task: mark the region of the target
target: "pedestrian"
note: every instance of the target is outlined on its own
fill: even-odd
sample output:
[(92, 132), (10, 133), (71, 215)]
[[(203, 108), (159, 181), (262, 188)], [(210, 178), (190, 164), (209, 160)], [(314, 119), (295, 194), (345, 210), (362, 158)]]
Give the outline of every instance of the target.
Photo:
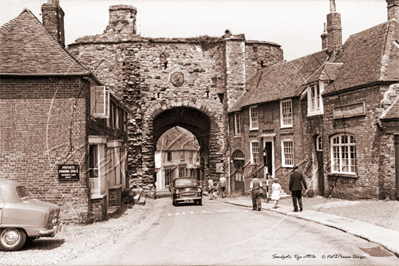
[(212, 194), (214, 186), (213, 179), (209, 178), (208, 181), (208, 195), (210, 199), (212, 196)]
[(222, 199), (223, 198), (225, 197), (225, 193), (227, 184), (227, 181), (225, 177), (224, 176), (223, 174), (219, 180), (219, 186)]
[(262, 189), (262, 184), (261, 179), (260, 181), (254, 173), (253, 178), (253, 179), (250, 184), (250, 187), (252, 195), (252, 200), (253, 210), (256, 210), (257, 208), (256, 204), (256, 200), (260, 193), (260, 189)]
[(278, 208), (277, 206), (280, 198), (281, 186), (278, 182), (278, 179), (276, 178), (274, 178), (273, 181), (274, 182), (272, 186), (272, 191), (271, 200), (274, 200), (275, 202), (273, 209), (274, 208)]
[(302, 188), (303, 190), (302, 183), (306, 190), (307, 188), (306, 182), (302, 173), (298, 172), (298, 166), (294, 166), (294, 172), (290, 175), (289, 190), (292, 194), (292, 198), (294, 207), (294, 212), (298, 212), (298, 204), (299, 206), (299, 211), (303, 212), (302, 195)]

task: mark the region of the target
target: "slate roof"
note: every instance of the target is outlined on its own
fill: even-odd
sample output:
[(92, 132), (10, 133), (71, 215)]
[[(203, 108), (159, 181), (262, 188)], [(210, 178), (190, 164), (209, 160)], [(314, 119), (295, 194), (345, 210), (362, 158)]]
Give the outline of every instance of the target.
[(327, 49), (290, 61), (283, 61), (258, 71), (256, 75), (249, 80), (246, 87), (248, 91), (242, 96), (236, 102), (229, 110), (229, 112), (235, 112), (246, 106), (254, 105), (260, 103), (274, 101), (286, 98), (298, 97), (303, 89), (303, 85), (307, 83), (309, 78), (315, 73), (321, 69), (328, 58)]
[(0, 27), (0, 74), (58, 74), (89, 73), (75, 58), (66, 51), (44, 27), (40, 21), (36, 17), (29, 9), (24, 9), (21, 14), (14, 19)]
[(399, 33), (398, 22), (394, 19), (378, 25), (366, 30), (350, 36), (343, 46), (343, 51), (338, 55), (334, 62), (343, 64), (334, 82), (325, 88), (324, 95), (333, 93), (350, 88), (371, 84), (375, 82), (388, 81), (394, 81), (399, 79), (399, 46), (395, 45), (395, 40), (399, 40)]
[(164, 133), (159, 139), (157, 143), (157, 151), (174, 151), (189, 150), (193, 150), (197, 151), (200, 147), (196, 139), (192, 133), (185, 129), (180, 127), (174, 127)]

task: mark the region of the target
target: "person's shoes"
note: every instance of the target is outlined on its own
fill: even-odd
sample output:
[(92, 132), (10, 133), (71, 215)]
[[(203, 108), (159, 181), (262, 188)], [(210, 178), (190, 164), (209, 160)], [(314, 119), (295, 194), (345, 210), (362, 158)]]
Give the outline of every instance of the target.
[(294, 209), (293, 212), (298, 212), (298, 210)]
[(301, 208), (300, 211), (301, 212), (304, 210)]
[(253, 207), (253, 210), (256, 210), (256, 207)]

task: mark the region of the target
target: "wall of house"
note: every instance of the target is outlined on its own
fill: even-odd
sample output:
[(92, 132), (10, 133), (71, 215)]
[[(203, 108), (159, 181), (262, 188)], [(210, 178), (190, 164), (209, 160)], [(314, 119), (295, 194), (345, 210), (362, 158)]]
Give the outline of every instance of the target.
[[(90, 207), (88, 200), (89, 198), (88, 183), (84, 169), (84, 158), (86, 154), (86, 124), (87, 108), (88, 88), (80, 78), (71, 77), (13, 78), (2, 77), (0, 95), (1, 102), (0, 107), (1, 126), (0, 133), (1, 152), (0, 157), (0, 177), (19, 181), (28, 188), (32, 197), (57, 204), (61, 207), (61, 218), (86, 221)], [(80, 181), (58, 181), (58, 164), (80, 164)]]
[[(241, 150), (245, 156), (245, 162), (247, 166), (244, 169), (244, 187), (247, 192), (251, 181), (251, 174), (260, 169), (257, 173), (258, 178), (264, 178), (263, 164), (263, 157), (262, 152), (263, 148), (263, 139), (259, 135), (266, 134), (276, 134), (273, 139), (274, 143), (274, 161), (275, 175), (284, 190), (288, 192), (289, 178), (292, 168), (285, 167), (281, 167), (282, 163), (282, 140), (289, 139), (293, 140), (294, 144), (294, 163), (298, 164), (305, 159), (305, 155), (302, 140), (301, 117), (299, 97), (292, 100), (293, 116), (293, 127), (289, 128), (281, 128), (280, 107), (280, 102), (278, 101), (265, 103), (258, 105), (258, 110), (259, 130), (249, 130), (249, 108), (245, 107), (241, 112), (241, 117), (242, 131), (241, 135), (234, 135), (234, 122), (233, 113), (230, 114), (230, 133), (231, 153), (237, 150)], [(253, 139), (259, 141), (261, 149), (260, 156), (260, 163), (257, 167), (247, 164), (251, 159), (250, 143)], [(271, 186), (271, 179), (268, 184)]]
[[(377, 119), (381, 113), (378, 110), (384, 89), (379, 86), (375, 86), (324, 97), (324, 122), (323, 126), (324, 140), (324, 161), (329, 163), (331, 156), (330, 138), (337, 134), (347, 132), (355, 137), (356, 141), (357, 161), (357, 172), (356, 176), (338, 175), (331, 174), (329, 169), (327, 175), (327, 181), (328, 189), (332, 191), (331, 195), (335, 197), (340, 197), (350, 199), (375, 198), (379, 198), (379, 171), (380, 163), (382, 131), (378, 128)], [(360, 102), (365, 102), (365, 115), (350, 117), (343, 119), (333, 119), (333, 107)]]
[(385, 133), (381, 138), (380, 145), (380, 152), (379, 156), (380, 158), (379, 181), (379, 198), (382, 199), (389, 197), (391, 200), (397, 198), (395, 197), (396, 187), (395, 164), (395, 155), (394, 138), (394, 134)]

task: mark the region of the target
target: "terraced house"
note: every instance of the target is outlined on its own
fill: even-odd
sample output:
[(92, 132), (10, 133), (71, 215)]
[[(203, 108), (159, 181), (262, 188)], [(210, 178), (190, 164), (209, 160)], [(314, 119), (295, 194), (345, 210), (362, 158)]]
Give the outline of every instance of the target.
[(278, 178), (284, 189), (288, 190), (289, 173), (295, 165), (299, 165), (301, 171), (306, 174), (311, 193), (326, 196), (331, 195), (344, 198), (398, 198), (399, 122), (398, 84), (399, 72), (399, 1), (387, 0), (388, 8), (388, 21), (350, 36), (343, 45), (340, 14), (336, 12), (335, 5), (331, 5), (331, 11), (327, 16), (327, 29), (322, 35), (322, 50), (296, 60), (279, 62), (274, 65), (259, 70), (247, 85), (247, 91), (229, 110), (230, 126), (229, 137), (232, 156), (233, 192), (247, 191), (249, 185), (249, 176), (256, 172), (261, 178), (265, 175), (261, 169), (265, 163), (269, 175)]
[(106, 89), (102, 83), (65, 50), (63, 24), (63, 11), (56, 3), (46, 3), (42, 5), (43, 24), (26, 8), (21, 14), (0, 28), (0, 79), (1, 84), (0, 97), (0, 143), (1, 147), (0, 160), (0, 177), (15, 180), (26, 186), (34, 198), (58, 204), (61, 208), (61, 220), (71, 219), (86, 222), (104, 219), (109, 205), (117, 209), (121, 202), (121, 195), (128, 182), (126, 176), (127, 166), (126, 131), (127, 111), (123, 104)]

